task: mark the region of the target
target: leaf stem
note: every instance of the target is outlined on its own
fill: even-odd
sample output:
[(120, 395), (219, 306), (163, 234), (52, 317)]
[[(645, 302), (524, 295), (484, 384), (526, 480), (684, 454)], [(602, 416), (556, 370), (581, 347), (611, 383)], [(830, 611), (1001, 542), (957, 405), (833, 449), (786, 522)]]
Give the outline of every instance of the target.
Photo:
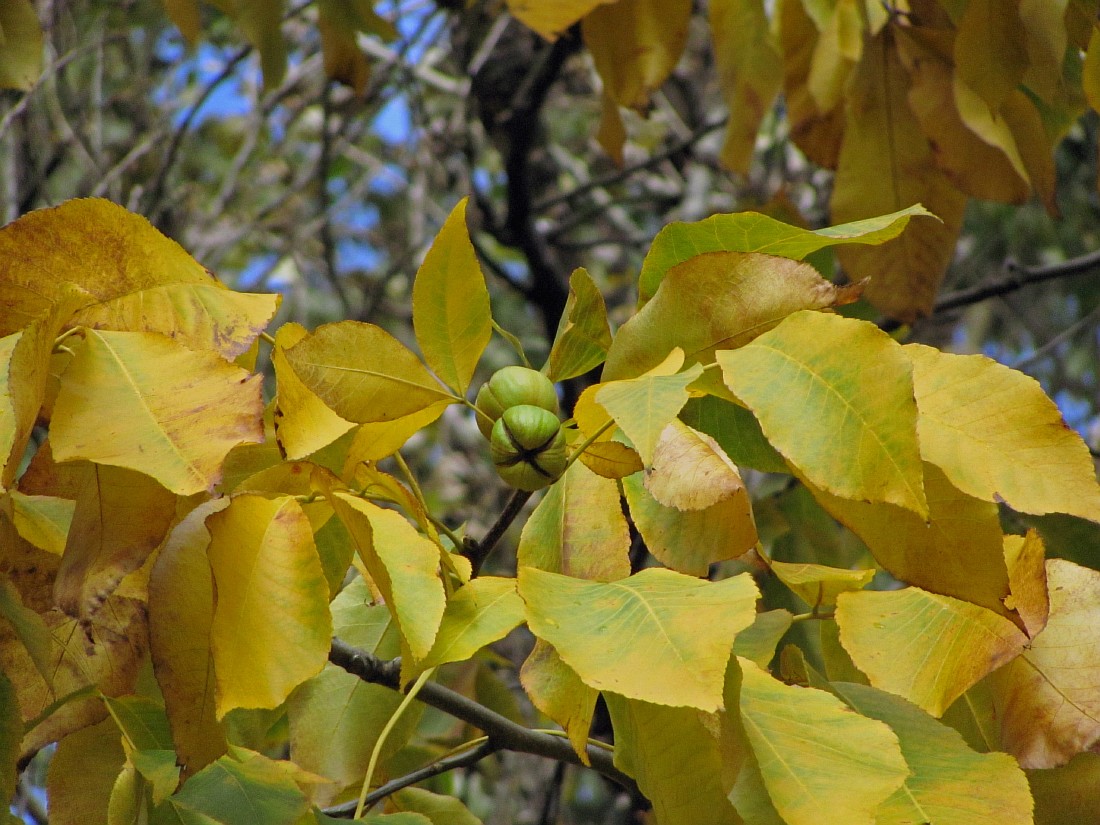
[(829, 620), (835, 618), (835, 611), (818, 611), (816, 609), (810, 612), (792, 616), (791, 622), (793, 623), (811, 620)]
[(566, 471), (572, 465), (589, 446), (597, 441), (602, 434), (615, 425), (614, 419), (610, 419), (594, 433), (585, 439), (573, 453), (569, 457), (566, 463)]

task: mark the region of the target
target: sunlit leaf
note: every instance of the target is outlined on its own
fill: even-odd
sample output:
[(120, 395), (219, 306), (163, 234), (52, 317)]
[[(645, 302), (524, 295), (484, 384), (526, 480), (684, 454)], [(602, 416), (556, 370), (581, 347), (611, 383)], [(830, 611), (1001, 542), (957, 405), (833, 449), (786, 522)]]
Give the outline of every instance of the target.
[(214, 610), (213, 576), (207, 554), (211, 538), (205, 523), (206, 517), (229, 506), (229, 498), (212, 500), (197, 507), (174, 528), (157, 557), (149, 580), (149, 630), (152, 665), (163, 695), (175, 749), (186, 777), (223, 755), (226, 749), (226, 734), (215, 713), (215, 684), (211, 632)]
[[(684, 349), (687, 364), (712, 361), (714, 350), (741, 347), (797, 310), (826, 308), (851, 301), (859, 294), (855, 287), (839, 288), (824, 280), (810, 265), (759, 253), (692, 251), (685, 261), (668, 269), (651, 301), (617, 331), (603, 373), (603, 381), (634, 377), (659, 364), (675, 346)], [(682, 243), (695, 243), (691, 240), (678, 241), (673, 234), (668, 241), (674, 251)]]
[(582, 18), (599, 5), (616, 0), (561, 0), (552, 4), (548, 4), (539, 0), (506, 0), (509, 12), (519, 20), (546, 38), (552, 40)]
[(1008, 620), (974, 604), (912, 588), (894, 591), (862, 591), (841, 594), (837, 601), (836, 619), (844, 647), (860, 670), (867, 674), (873, 686), (902, 696), (938, 718), (952, 702), (987, 674), (1019, 655), (1028, 641), (1027, 637)]
[(556, 382), (582, 375), (602, 363), (612, 342), (612, 338), (603, 296), (585, 269), (579, 267), (570, 277), (568, 297), (546, 365), (544, 369), (551, 380)]
[(875, 573), (874, 569), (842, 569), (815, 564), (795, 563), (786, 563), (778, 561), (769, 561), (769, 567), (779, 580), (798, 595), (811, 607), (830, 607), (835, 605), (838, 595), (842, 593), (862, 590), (872, 579)]
[(945, 269), (953, 254), (967, 199), (937, 167), (930, 145), (908, 103), (909, 81), (887, 29), (868, 42), (853, 77), (846, 103), (846, 123), (831, 202), (831, 216), (836, 221), (851, 221), (891, 212), (917, 202), (927, 207), (942, 223), (927, 220), (895, 240), (871, 249), (839, 248), (837, 255), (851, 280), (871, 279), (863, 295), (879, 310), (905, 321), (929, 313)]
[[(739, 821), (722, 788), (721, 782), (722, 764), (716, 741), (694, 708), (665, 706), (608, 694), (606, 699), (615, 733), (615, 765), (635, 778), (640, 789), (652, 803), (657, 821), (664, 825), (736, 825)], [(675, 730), (676, 736), (667, 735)]]
[(679, 420), (674, 420), (660, 432), (660, 439), (655, 446), (651, 465), (644, 474), (645, 488), (662, 505), (685, 511), (704, 510), (720, 502), (737, 497), (741, 498), (740, 509), (746, 509), (747, 501), (742, 480), (736, 468), (714, 440), (707, 435), (695, 431)]
[(650, 552), (665, 566), (690, 576), (707, 576), (710, 564), (740, 556), (754, 546), (757, 540), (748, 493), (743, 485), (722, 499), (704, 508), (683, 510), (661, 504), (646, 488), (640, 473), (621, 480), (630, 511), (631, 518)]
[(434, 645), (418, 666), (424, 669), (449, 662), (464, 661), (485, 646), (502, 638), (524, 621), (524, 604), (517, 594), (515, 579), (484, 576), (472, 580), (452, 594), (448, 600)]
[(13, 489), (10, 493), (12, 508), (12, 522), (21, 536), (35, 546), (60, 556), (64, 550), (75, 508), (75, 502), (69, 499), (53, 496), (25, 495)]
[(488, 291), (466, 225), (466, 198), (455, 207), (441, 228), (418, 271), (413, 286), (413, 320), (416, 336), (427, 363), (443, 381), (460, 395), (465, 395), (479, 359), (493, 333)]
[(686, 44), (692, 7), (689, 0), (618, 0), (614, 3), (597, 5), (582, 21), (582, 35), (607, 94), (619, 105), (643, 111), (648, 108), (650, 94), (663, 83), (679, 60)]
[(560, 656), (589, 686), (664, 705), (693, 707), (710, 711), (720, 709), (722, 685), (733, 636), (752, 622), (758, 592), (750, 577), (743, 575), (718, 582), (703, 581), (659, 568), (647, 569), (627, 579), (604, 584), (584, 581), (527, 567), (519, 570), (519, 592), (527, 605), (527, 621), (533, 633), (554, 646)]
[(217, 691), (215, 699), (218, 719), (234, 708), (272, 708), (281, 704), (295, 687), (320, 671), (327, 659), (332, 632), (327, 585), (306, 516), (293, 497), (268, 498), (247, 494), (234, 497), (229, 507), (206, 518), (211, 537), (208, 553), (217, 598), (210, 632)]
[(57, 461), (80, 459), (127, 468), (150, 475), (174, 493), (188, 495), (212, 488), (220, 477), (222, 460), (234, 445), (262, 440), (261, 378), (231, 365), (214, 353), (188, 350), (162, 336), (148, 333), (87, 330), (84, 341), (63, 376), (52, 419), (51, 440)]
[(1026, 777), (1013, 758), (1001, 753), (975, 753), (967, 747), (959, 734), (928, 716), (906, 701), (866, 686), (854, 684), (836, 684), (835, 689), (846, 703), (863, 716), (888, 724), (898, 738), (902, 753), (911, 773), (902, 787), (878, 808), (875, 821), (881, 825), (903, 825), (916, 822), (947, 823), (954, 825), (982, 825), (993, 822), (1009, 825), (1032, 825), (1032, 803)]
[(580, 460), (591, 470), (604, 478), (615, 479), (623, 478), (642, 469), (642, 462), (636, 450), (614, 439), (617, 429), (608, 411), (594, 399), (601, 385), (593, 385), (584, 390), (574, 406), (574, 419), (581, 435), (586, 439), (597, 437), (581, 454)]
[(928, 511), (916, 434), (916, 406), (913, 401), (911, 371), (901, 348), (879, 329), (868, 323), (805, 310), (794, 314), (777, 327), (742, 348), (717, 353), (727, 385), (753, 411), (769, 441), (814, 484), (844, 498), (893, 503), (924, 516)]
[(390, 421), (369, 423), (360, 425), (347, 452), (343, 475), (347, 476), (353, 473), (355, 465), (364, 462), (375, 462), (388, 457), (398, 451), (408, 440), (414, 434), (437, 420), (450, 402), (439, 402), (420, 411)]
[(1021, 655), (991, 677), (995, 708), (1001, 727), (1001, 747), (1016, 757), (1024, 768), (1052, 768), (1066, 763), (1073, 755), (1094, 745), (1100, 737), (1100, 647), (1096, 617), (1100, 607), (1100, 572), (1058, 558), (1046, 562), (1050, 601), (1050, 612), (1046, 627), (1034, 637)]
[(746, 659), (738, 659), (743, 674), (740, 695), (741, 718), (749, 741), (756, 756), (765, 785), (777, 811), (789, 825), (819, 825), (823, 811), (834, 821), (861, 825), (872, 825), (877, 807), (900, 787), (909, 772), (894, 733), (884, 724), (850, 712), (835, 696), (815, 689), (784, 685)]
[(1066, 425), (1058, 409), (1035, 380), (981, 355), (967, 356), (944, 353), (927, 346), (912, 344), (903, 348), (913, 365), (913, 379), (919, 413), (918, 430), (923, 457), (941, 468), (954, 485), (970, 495), (990, 501), (1001, 499), (1019, 511), (1034, 513), (1062, 512), (1096, 520), (1100, 515), (1100, 487), (1089, 451), (1080, 436)]
[(567, 734), (571, 744), (583, 762), (587, 763), (586, 745), (591, 727), (598, 692), (584, 683), (574, 670), (564, 663), (553, 647), (540, 639), (536, 639), (535, 645), (520, 669), (521, 684), (531, 701), (541, 712), (561, 726)]
[(343, 321), (322, 326), (286, 352), (288, 361), (305, 385), (343, 418), (358, 423), (388, 421), (418, 412), (438, 402), (454, 399), (431, 375), (417, 357), (398, 340), (377, 326), (353, 321)]

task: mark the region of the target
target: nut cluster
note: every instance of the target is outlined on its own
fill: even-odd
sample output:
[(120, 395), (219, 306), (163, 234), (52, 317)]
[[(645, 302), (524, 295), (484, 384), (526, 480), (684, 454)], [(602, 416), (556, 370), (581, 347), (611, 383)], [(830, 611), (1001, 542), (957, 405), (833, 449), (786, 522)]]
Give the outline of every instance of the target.
[(478, 415), (478, 426), (490, 442), (491, 457), (499, 475), (511, 485), (521, 490), (532, 491), (548, 486), (560, 476), (567, 463), (565, 438), (558, 416), (558, 399), (553, 383), (543, 374), (525, 367), (509, 366), (496, 372), (477, 394), (476, 405), (484, 415)]

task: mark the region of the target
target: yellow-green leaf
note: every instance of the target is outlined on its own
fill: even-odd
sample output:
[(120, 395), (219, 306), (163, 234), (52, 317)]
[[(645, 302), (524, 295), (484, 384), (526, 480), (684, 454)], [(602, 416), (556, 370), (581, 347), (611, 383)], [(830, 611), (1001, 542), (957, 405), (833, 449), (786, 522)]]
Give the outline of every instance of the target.
[(834, 221), (852, 221), (895, 211), (913, 203), (923, 203), (942, 223), (927, 220), (895, 240), (871, 249), (840, 248), (837, 255), (852, 281), (870, 278), (864, 296), (881, 311), (906, 321), (930, 312), (945, 269), (952, 258), (967, 199), (936, 166), (932, 149), (908, 103), (909, 79), (888, 28), (867, 43), (847, 94), (846, 122), (831, 202), (831, 214)]
[(602, 363), (612, 342), (612, 338), (603, 296), (585, 269), (579, 267), (570, 277), (568, 297), (544, 371), (553, 382), (561, 381), (582, 375)]
[(437, 382), (414, 354), (392, 335), (374, 325), (351, 321), (343, 321), (322, 326), (286, 352), (288, 362), (307, 387), (343, 418), (358, 423), (388, 421), (418, 412), (438, 402), (456, 399)]
[(519, 20), (548, 40), (553, 40), (571, 26), (598, 6), (616, 0), (563, 0), (550, 4), (546, 3), (541, 0), (505, 0), (509, 12)]
[(630, 573), (630, 535), (620, 504), (618, 488), (614, 481), (595, 474), (580, 462), (575, 462), (547, 492), (524, 525), (517, 552), (518, 565), (534, 567), (579, 578), (606, 581), (626, 578)]
[(650, 94), (663, 83), (679, 60), (686, 44), (692, 7), (690, 0), (619, 0), (613, 3), (597, 6), (582, 20), (582, 34), (607, 93), (619, 105), (643, 111), (648, 107)]
[(1024, 768), (1052, 768), (1066, 763), (1074, 754), (1092, 747), (1100, 738), (1100, 631), (1096, 619), (1100, 606), (1100, 572), (1058, 558), (1046, 562), (1047, 580), (1050, 597), (1050, 612), (1046, 627), (1034, 637), (1023, 654), (990, 677), (996, 714), (1001, 726), (1001, 748), (1014, 756)]
[(416, 336), (427, 363), (448, 386), (460, 395), (465, 395), (480, 357), (492, 334), (489, 295), (466, 225), (466, 198), (454, 207), (434, 241), (417, 273), (413, 287), (413, 322)]
[(20, 717), (17, 699), (13, 685), (3, 671), (0, 671), (0, 799), (7, 801), (12, 800), (18, 783), (18, 763), (20, 752), (20, 744), (23, 733), (23, 723)]
[(524, 621), (524, 604), (516, 592), (515, 579), (484, 576), (472, 580), (453, 593), (448, 600), (435, 641), (427, 655), (417, 666), (422, 669), (468, 659), (485, 646), (502, 638)]
[(745, 731), (757, 759), (764, 784), (779, 814), (790, 825), (819, 825), (824, 811), (831, 820), (853, 825), (872, 825), (877, 807), (901, 786), (909, 772), (895, 735), (885, 724), (850, 712), (837, 698), (821, 690), (784, 685), (746, 659), (738, 659), (742, 673), (740, 712)]
[(1006, 535), (1004, 539), (1004, 551), (1009, 577), (1009, 594), (1004, 601), (1006, 607), (1017, 612), (1028, 635), (1033, 638), (1045, 627), (1050, 610), (1048, 584), (1046, 576), (1044, 543), (1038, 532), (1031, 528), (1026, 536)]
[(1082, 70), (1082, 81), (1083, 91), (1089, 106), (1095, 110), (1100, 110), (1100, 24), (1094, 24), (1089, 38), (1088, 45)]
[(835, 606), (838, 594), (862, 590), (872, 579), (875, 573), (874, 569), (843, 569), (814, 564), (769, 561), (768, 565), (777, 578), (798, 595), (813, 608)]
[(76, 504), (73, 500), (52, 496), (25, 495), (17, 490), (12, 490), (9, 494), (11, 498), (13, 523), (20, 535), (35, 546), (60, 556), (64, 550)]
[[(604, 381), (638, 376), (662, 362), (675, 347), (684, 349), (687, 365), (713, 360), (713, 351), (740, 347), (782, 321), (786, 316), (801, 309), (820, 309), (846, 303), (858, 296), (858, 288), (839, 288), (824, 280), (810, 265), (759, 253), (727, 252), (707, 252), (693, 255), (667, 270), (652, 300), (616, 332), (603, 373)], [(669, 241), (674, 251), (681, 242), (672, 236)]]
[(755, 545), (757, 537), (747, 490), (742, 486), (726, 497), (704, 508), (684, 510), (666, 506), (654, 498), (644, 485), (641, 474), (634, 474), (622, 480), (623, 489), (630, 509), (631, 518), (650, 552), (665, 566), (687, 575), (705, 577), (711, 564), (740, 556)]
[(122, 769), (125, 759), (119, 731), (113, 720), (107, 719), (95, 725), (76, 732), (62, 740), (50, 762), (47, 776), (46, 789), (50, 803), (50, 825), (84, 825), (107, 822), (108, 803), (115, 780)]
[(320, 671), (326, 661), (332, 633), (328, 587), (315, 546), (309, 522), (300, 505), (291, 497), (268, 498), (249, 494), (234, 497), (229, 507), (208, 517), (207, 524), (211, 537), (208, 554), (215, 584), (216, 604), (210, 633), (217, 689), (216, 708), (219, 719), (234, 708), (273, 708), (282, 703), (294, 688)]
[(740, 822), (722, 787), (722, 759), (715, 739), (698, 712), (688, 707), (668, 707), (607, 693), (605, 697), (615, 733), (615, 765), (636, 779), (640, 789), (652, 803), (656, 820), (661, 825), (736, 825)]
[(903, 348), (913, 365), (913, 379), (919, 413), (918, 430), (922, 455), (941, 468), (954, 485), (967, 494), (990, 501), (1001, 499), (1015, 509), (1036, 514), (1060, 512), (1095, 520), (1100, 519), (1100, 490), (1090, 453), (1080, 436), (1066, 425), (1056, 405), (1048, 398), (1036, 380), (984, 357), (948, 354), (916, 343)]
[(897, 591), (865, 591), (844, 593), (838, 597), (836, 615), (841, 642), (859, 669), (868, 676), (873, 686), (902, 696), (938, 718), (952, 702), (987, 674), (1019, 655), (1029, 639), (1010, 621), (974, 604), (912, 588)]
[(897, 736), (903, 755), (911, 773), (902, 787), (881, 805), (876, 813), (875, 825), (906, 825), (917, 822), (948, 823), (955, 825), (983, 825), (994, 822), (1005, 825), (1032, 825), (1032, 802), (1026, 777), (1014, 759), (1004, 753), (976, 753), (968, 748), (960, 735), (904, 700), (862, 685), (844, 683), (833, 686), (841, 698), (860, 715), (886, 723)]
[(589, 469), (603, 477), (611, 479), (623, 478), (642, 469), (642, 462), (635, 449), (613, 439), (619, 430), (605, 409), (594, 400), (600, 385), (594, 385), (585, 389), (575, 404), (573, 412), (580, 436), (584, 439), (596, 438), (581, 454), (580, 459)]
[(754, 620), (757, 590), (750, 576), (743, 575), (717, 582), (703, 581), (659, 568), (650, 568), (626, 579), (609, 583), (594, 583), (526, 567), (519, 570), (519, 593), (526, 603), (528, 624), (535, 635), (553, 645), (561, 657), (589, 686), (654, 703), (712, 711), (721, 708), (723, 681), (732, 638)]
[(721, 159), (727, 167), (743, 174), (748, 172), (756, 141), (756, 134), (763, 119), (770, 110), (782, 83), (783, 62), (762, 0), (713, 0), (709, 5), (709, 16), (718, 74), (729, 110), (729, 118)]
[(727, 386), (755, 413), (765, 435), (781, 454), (814, 484), (842, 498), (892, 503), (923, 516), (928, 515), (916, 429), (917, 408), (913, 400), (911, 368), (899, 345), (870, 323), (804, 310), (740, 349), (717, 353)]
[(302, 458), (331, 443), (356, 425), (341, 417), (316, 396), (298, 377), (288, 362), (286, 351), (308, 336), (307, 330), (298, 323), (283, 324), (277, 331), (271, 357), (277, 381), (277, 389), (274, 422), (277, 441), (283, 453), (290, 459)]
[(534, 647), (520, 669), (521, 684), (531, 701), (541, 712), (561, 726), (565, 731), (575, 751), (584, 763), (588, 763), (586, 747), (591, 727), (598, 692), (584, 683), (574, 670), (564, 663), (553, 647), (540, 639), (536, 639)]
[[(391, 804), (401, 812), (423, 815), (433, 825), (482, 825), (481, 820), (472, 814), (459, 798), (442, 794), (434, 793), (426, 789), (415, 787), (409, 787), (395, 793), (391, 798)], [(402, 825), (395, 818), (392, 825)], [(410, 820), (406, 825), (417, 825)]]
[(262, 440), (261, 375), (250, 376), (214, 353), (188, 350), (159, 334), (87, 330), (82, 344), (63, 375), (51, 423), (51, 440), (57, 461), (80, 459), (132, 469), (150, 475), (174, 493), (188, 495), (212, 488), (221, 476), (221, 462), (235, 445)]
[(1100, 754), (1086, 752), (1077, 755), (1065, 765), (1055, 769), (1027, 771), (1027, 775), (1035, 805), (1035, 825), (1079, 825), (1089, 820), (1100, 807)]
[(359, 555), (385, 600), (400, 629), (403, 643), (416, 661), (422, 660), (432, 648), (445, 610), (446, 599), (442, 583), (438, 576), (439, 548), (421, 534), (400, 514), (392, 510), (387, 510), (344, 492), (336, 492), (329, 499), (354, 540)]
[(361, 95), (365, 90), (370, 73), (370, 64), (358, 44), (357, 37), (358, 32), (376, 35), (388, 40), (396, 38), (397, 33), (392, 24), (375, 13), (369, 0), (322, 0), (318, 5), (318, 25), (326, 75), (350, 86), (355, 93)]
[(25, 91), (32, 89), (41, 74), (43, 58), (43, 35), (33, 3), (28, 0), (3, 0), (0, 4), (0, 87)]
[(968, 0), (965, 11), (959, 21), (954, 51), (955, 69), (960, 79), (977, 92), (992, 111), (996, 112), (1022, 79), (1028, 66), (1027, 33), (1021, 20), (1018, 0)]
[(765, 670), (774, 657), (778, 643), (791, 626), (793, 617), (791, 613), (784, 609), (774, 609), (757, 614), (752, 625), (738, 633), (734, 643), (733, 651), (736, 656), (749, 659)]
[(173, 530), (158, 555), (151, 572), (149, 583), (149, 639), (153, 668), (163, 696), (177, 756), (186, 776), (193, 774), (226, 752), (226, 734), (215, 713), (215, 690), (214, 663), (211, 645), (211, 627), (215, 609), (212, 571), (206, 552), (212, 538), (205, 524), (206, 517), (229, 506), (228, 497), (204, 502), (185, 517)]
[(285, 0), (236, 0), (233, 4), (235, 21), (247, 39), (259, 54), (265, 89), (270, 91), (276, 89), (282, 81), (286, 71), (287, 61), (287, 45), (281, 30), (282, 19), (285, 8)]
[(739, 509), (746, 509), (748, 503), (741, 477), (736, 468), (717, 444), (710, 436), (695, 431), (679, 420), (674, 420), (661, 431), (651, 464), (644, 476), (645, 487), (655, 500), (665, 506), (684, 511), (703, 510), (736, 497), (741, 499)]
[(680, 414), (681, 420), (693, 429), (711, 436), (736, 465), (766, 472), (781, 473), (789, 472), (788, 466), (763, 435), (759, 423), (750, 411), (743, 407), (716, 396), (708, 395), (689, 400)]

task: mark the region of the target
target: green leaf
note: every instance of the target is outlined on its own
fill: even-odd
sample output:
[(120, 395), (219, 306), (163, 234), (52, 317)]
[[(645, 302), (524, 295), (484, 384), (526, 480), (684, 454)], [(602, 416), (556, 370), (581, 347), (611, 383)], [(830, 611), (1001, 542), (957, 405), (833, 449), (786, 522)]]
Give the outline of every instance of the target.
[(1036, 380), (979, 355), (967, 356), (944, 353), (927, 346), (912, 344), (902, 349), (913, 365), (913, 379), (919, 413), (918, 433), (923, 456), (941, 468), (954, 485), (965, 493), (989, 501), (1003, 500), (1013, 509), (1036, 514), (1059, 512), (1096, 520), (1100, 519), (1100, 489), (1089, 450), (1079, 435), (1065, 424), (1061, 413)]
[(765, 670), (775, 655), (777, 645), (791, 626), (792, 614), (783, 608), (758, 613), (752, 624), (737, 634), (733, 648), (733, 655), (751, 660)]
[(231, 755), (223, 756), (191, 778), (167, 803), (179, 809), (182, 821), (188, 823), (196, 820), (187, 818), (187, 814), (199, 814), (220, 825), (296, 825), (309, 808), (306, 797), (291, 778), (286, 765), (258, 754), (238, 749), (248, 756), (243, 762)]
[(447, 603), (438, 632), (431, 650), (419, 664), (420, 670), (451, 662), (464, 661), (489, 644), (502, 638), (524, 621), (524, 604), (516, 592), (515, 579), (484, 576), (472, 580), (452, 594)]
[(902, 696), (935, 717), (940, 716), (952, 702), (987, 674), (1020, 654), (1029, 640), (1010, 620), (974, 604), (912, 588), (896, 591), (861, 591), (841, 594), (837, 602), (836, 619), (843, 645), (859, 669), (867, 674), (873, 686)]
[(1077, 755), (1064, 766), (1053, 769), (1028, 771), (1027, 774), (1035, 805), (1035, 825), (1078, 825), (1087, 821), (1100, 806), (1100, 754), (1085, 752)]
[(265, 90), (271, 91), (279, 87), (286, 72), (287, 60), (287, 45), (282, 33), (281, 27), (285, 4), (284, 0), (236, 0), (233, 5), (235, 12), (235, 19), (247, 39), (256, 49), (259, 54)]
[(427, 363), (444, 382), (459, 395), (465, 395), (478, 362), (493, 333), (488, 290), (466, 227), (467, 199), (463, 198), (454, 208), (434, 241), (417, 273), (413, 287), (413, 322), (416, 336)]
[(216, 706), (219, 719), (233, 708), (273, 708), (281, 704), (295, 687), (319, 672), (326, 662), (332, 634), (328, 586), (315, 547), (310, 524), (300, 505), (291, 497), (269, 498), (247, 494), (234, 497), (229, 507), (207, 518), (211, 539), (208, 551), (217, 597), (210, 633), (217, 687)]
[(287, 351), (288, 361), (303, 383), (326, 404), (346, 420), (361, 423), (393, 420), (425, 409), (440, 401), (457, 400), (441, 387), (415, 355), (397, 339), (377, 326), (353, 321), (343, 321), (324, 325)]
[(596, 401), (606, 409), (634, 445), (646, 466), (652, 466), (654, 451), (664, 429), (677, 415), (689, 398), (687, 387), (703, 373), (703, 366), (696, 364), (685, 371), (668, 374), (663, 370), (655, 370), (637, 378), (603, 383), (596, 393)]
[(446, 600), (443, 585), (437, 573), (440, 549), (421, 534), (398, 512), (384, 509), (347, 493), (336, 492), (329, 498), (352, 537), (361, 558), (395, 619), (408, 652), (417, 661), (422, 660), (432, 648), (445, 610)]
[(887, 724), (897, 736), (903, 755), (911, 773), (902, 787), (881, 805), (876, 813), (876, 825), (904, 825), (915, 822), (946, 823), (953, 825), (983, 825), (994, 822), (1005, 825), (1032, 825), (1032, 803), (1025, 774), (1009, 755), (1001, 753), (978, 754), (970, 750), (957, 732), (936, 721), (905, 700), (863, 685), (840, 683), (833, 688), (850, 707), (861, 715)]
[(652, 300), (618, 329), (609, 350), (603, 374), (604, 381), (636, 377), (661, 363), (676, 346), (684, 350), (687, 365), (712, 362), (715, 350), (739, 348), (771, 328), (792, 313), (802, 309), (821, 309), (849, 302), (858, 297), (858, 287), (837, 287), (824, 280), (811, 265), (765, 254), (718, 251), (693, 256), (669, 270)]
[(877, 807), (900, 787), (909, 772), (895, 736), (885, 724), (852, 713), (837, 698), (820, 690), (784, 685), (746, 659), (739, 659), (742, 672), (740, 710), (745, 732), (758, 761), (765, 786), (779, 814), (790, 825), (819, 825), (824, 811), (832, 821), (854, 825), (872, 825)]
[(54, 496), (25, 495), (16, 489), (9, 492), (12, 508), (12, 521), (20, 535), (33, 545), (56, 555), (61, 555), (64, 551), (76, 504), (73, 500)]
[(639, 299), (643, 304), (655, 296), (658, 288), (672, 268), (704, 253), (718, 252), (761, 253), (801, 261), (809, 254), (830, 246), (849, 243), (877, 245), (900, 235), (913, 215), (931, 215), (923, 206), (917, 204), (890, 214), (812, 231), (793, 226), (756, 212), (716, 215), (694, 223), (672, 222), (658, 232), (643, 263), (639, 279)]
[(104, 697), (104, 702), (109, 712), (129, 744), (136, 750), (172, 750), (173, 746), (168, 719), (163, 705), (150, 698), (141, 696), (128, 696), (119, 698)]
[(573, 463), (566, 472), (546, 493), (524, 525), (517, 550), (517, 565), (534, 567), (579, 578), (608, 582), (630, 576), (630, 539), (629, 530), (621, 508), (618, 488), (614, 481), (597, 475), (579, 461)]
[(34, 5), (28, 0), (4, 0), (0, 5), (0, 87), (25, 91), (31, 90), (41, 74), (43, 55), (43, 36)]
[(670, 707), (629, 699), (613, 694), (605, 694), (615, 734), (614, 764), (636, 780), (640, 789), (653, 804), (656, 821), (663, 825), (737, 825), (738, 820), (722, 788), (721, 781), (723, 765), (716, 741), (696, 710), (683, 707)]
[(158, 750), (141, 750), (130, 752), (129, 757), (134, 768), (152, 785), (151, 792), (153, 804), (158, 805), (175, 792), (179, 784), (181, 769), (177, 764), (175, 751), (170, 749), (160, 749)]
[(777, 578), (798, 595), (811, 607), (830, 607), (836, 604), (837, 597), (840, 593), (862, 590), (873, 578), (876, 572), (872, 569), (863, 569), (855, 570), (834, 568), (815, 564), (793, 563), (770, 561), (768, 565)]
[(392, 804), (402, 811), (420, 814), (427, 818), (433, 825), (482, 825), (481, 820), (472, 814), (462, 801), (454, 797), (435, 793), (425, 789), (416, 787), (410, 787), (397, 792), (391, 798)]
[(57, 461), (81, 459), (130, 469), (150, 475), (175, 494), (188, 495), (212, 488), (221, 477), (221, 464), (229, 450), (241, 443), (262, 441), (261, 377), (231, 365), (215, 353), (189, 350), (160, 335), (136, 332), (116, 332), (90, 329), (63, 376), (52, 416), (50, 436)]
[(519, 592), (527, 605), (527, 622), (535, 635), (553, 645), (561, 657), (589, 686), (658, 704), (691, 707), (713, 712), (721, 707), (723, 682), (733, 636), (753, 622), (757, 592), (750, 576), (743, 575), (717, 582), (703, 581), (655, 567), (620, 581), (599, 584), (526, 567), (519, 571)]
[(681, 412), (680, 419), (693, 429), (711, 436), (736, 465), (772, 473), (788, 473), (789, 469), (781, 456), (764, 436), (758, 421), (748, 409), (712, 395), (690, 399)]
[(917, 412), (908, 360), (894, 340), (870, 323), (805, 310), (790, 316), (779, 326), (739, 349), (717, 353), (727, 386), (754, 412), (768, 440), (816, 486), (843, 498), (892, 503), (926, 517), (928, 511), (916, 431)]
[(544, 371), (554, 383), (582, 375), (600, 365), (605, 359), (612, 340), (604, 298), (586, 270), (578, 267), (571, 275), (569, 285), (569, 294)]

